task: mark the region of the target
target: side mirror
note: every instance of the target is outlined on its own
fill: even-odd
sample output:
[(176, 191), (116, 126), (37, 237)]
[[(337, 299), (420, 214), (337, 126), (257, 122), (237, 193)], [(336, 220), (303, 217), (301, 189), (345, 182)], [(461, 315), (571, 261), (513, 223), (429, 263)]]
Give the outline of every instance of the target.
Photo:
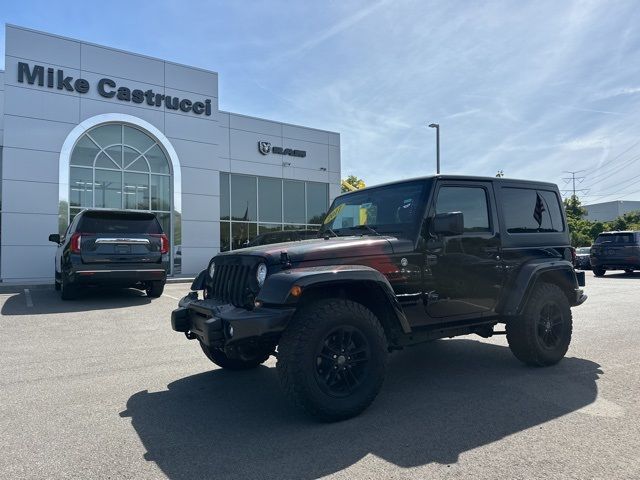
[(50, 234), (48, 238), (49, 241), (52, 242), (59, 244), (61, 239), (60, 235), (58, 234)]
[(464, 221), (462, 212), (450, 212), (436, 215), (433, 220), (433, 230), (435, 234), (446, 236), (453, 236), (462, 235), (464, 231)]

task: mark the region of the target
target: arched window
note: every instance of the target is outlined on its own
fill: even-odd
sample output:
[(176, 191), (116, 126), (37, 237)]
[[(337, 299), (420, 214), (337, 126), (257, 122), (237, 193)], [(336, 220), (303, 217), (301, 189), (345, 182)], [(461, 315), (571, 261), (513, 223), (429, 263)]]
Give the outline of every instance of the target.
[(168, 159), (164, 151), (155, 139), (140, 129), (127, 125), (110, 123), (95, 127), (83, 134), (78, 140), (71, 155), (70, 164), (69, 221), (83, 208), (108, 208), (142, 210), (154, 212), (160, 221), (165, 231), (170, 233), (171, 203), (171, 172)]

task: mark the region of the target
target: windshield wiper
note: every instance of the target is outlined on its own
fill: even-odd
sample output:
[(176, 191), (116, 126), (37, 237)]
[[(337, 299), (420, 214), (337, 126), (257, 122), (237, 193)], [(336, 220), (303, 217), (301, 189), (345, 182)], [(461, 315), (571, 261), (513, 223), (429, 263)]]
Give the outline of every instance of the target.
[(361, 230), (366, 229), (378, 236), (383, 236), (378, 232), (375, 229), (369, 225), (365, 224), (361, 225), (359, 225), (351, 227), (349, 228), (353, 229), (357, 229)]
[[(328, 231), (336, 237), (340, 237), (339, 236), (334, 230), (329, 227), (325, 227), (323, 234), (324, 233)], [(323, 236), (324, 238), (328, 238), (328, 235), (324, 234)]]

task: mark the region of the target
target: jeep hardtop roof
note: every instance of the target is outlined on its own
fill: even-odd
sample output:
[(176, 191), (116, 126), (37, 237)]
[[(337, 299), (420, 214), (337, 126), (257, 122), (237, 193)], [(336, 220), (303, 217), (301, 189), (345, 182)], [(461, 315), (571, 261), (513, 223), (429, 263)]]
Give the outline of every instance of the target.
[(378, 184), (367, 187), (350, 192), (341, 193), (341, 196), (364, 191), (375, 188), (416, 181), (421, 181), (433, 179), (448, 180), (481, 181), (486, 182), (501, 183), (518, 184), (532, 186), (542, 186), (556, 190), (558, 188), (556, 184), (549, 182), (499, 177), (473, 176), (461, 175), (446, 175), (440, 174), (438, 175), (422, 176)]

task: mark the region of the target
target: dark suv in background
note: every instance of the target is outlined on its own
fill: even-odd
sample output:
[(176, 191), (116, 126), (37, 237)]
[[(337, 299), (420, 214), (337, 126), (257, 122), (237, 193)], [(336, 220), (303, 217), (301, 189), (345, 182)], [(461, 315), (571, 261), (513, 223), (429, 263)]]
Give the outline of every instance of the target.
[(630, 275), (635, 270), (640, 270), (640, 232), (636, 231), (614, 231), (612, 232), (604, 232), (599, 235), (596, 240), (590, 251), (590, 262), (595, 276), (603, 276), (607, 270), (623, 270)]
[(62, 299), (67, 300), (76, 297), (79, 287), (91, 285), (102, 286), (134, 287), (144, 289), (150, 297), (159, 297), (163, 291), (169, 266), (169, 240), (153, 213), (121, 210), (95, 210), (87, 209), (75, 216), (64, 235), (51, 234), (48, 240), (58, 244), (55, 261), (55, 290), (60, 290)]

